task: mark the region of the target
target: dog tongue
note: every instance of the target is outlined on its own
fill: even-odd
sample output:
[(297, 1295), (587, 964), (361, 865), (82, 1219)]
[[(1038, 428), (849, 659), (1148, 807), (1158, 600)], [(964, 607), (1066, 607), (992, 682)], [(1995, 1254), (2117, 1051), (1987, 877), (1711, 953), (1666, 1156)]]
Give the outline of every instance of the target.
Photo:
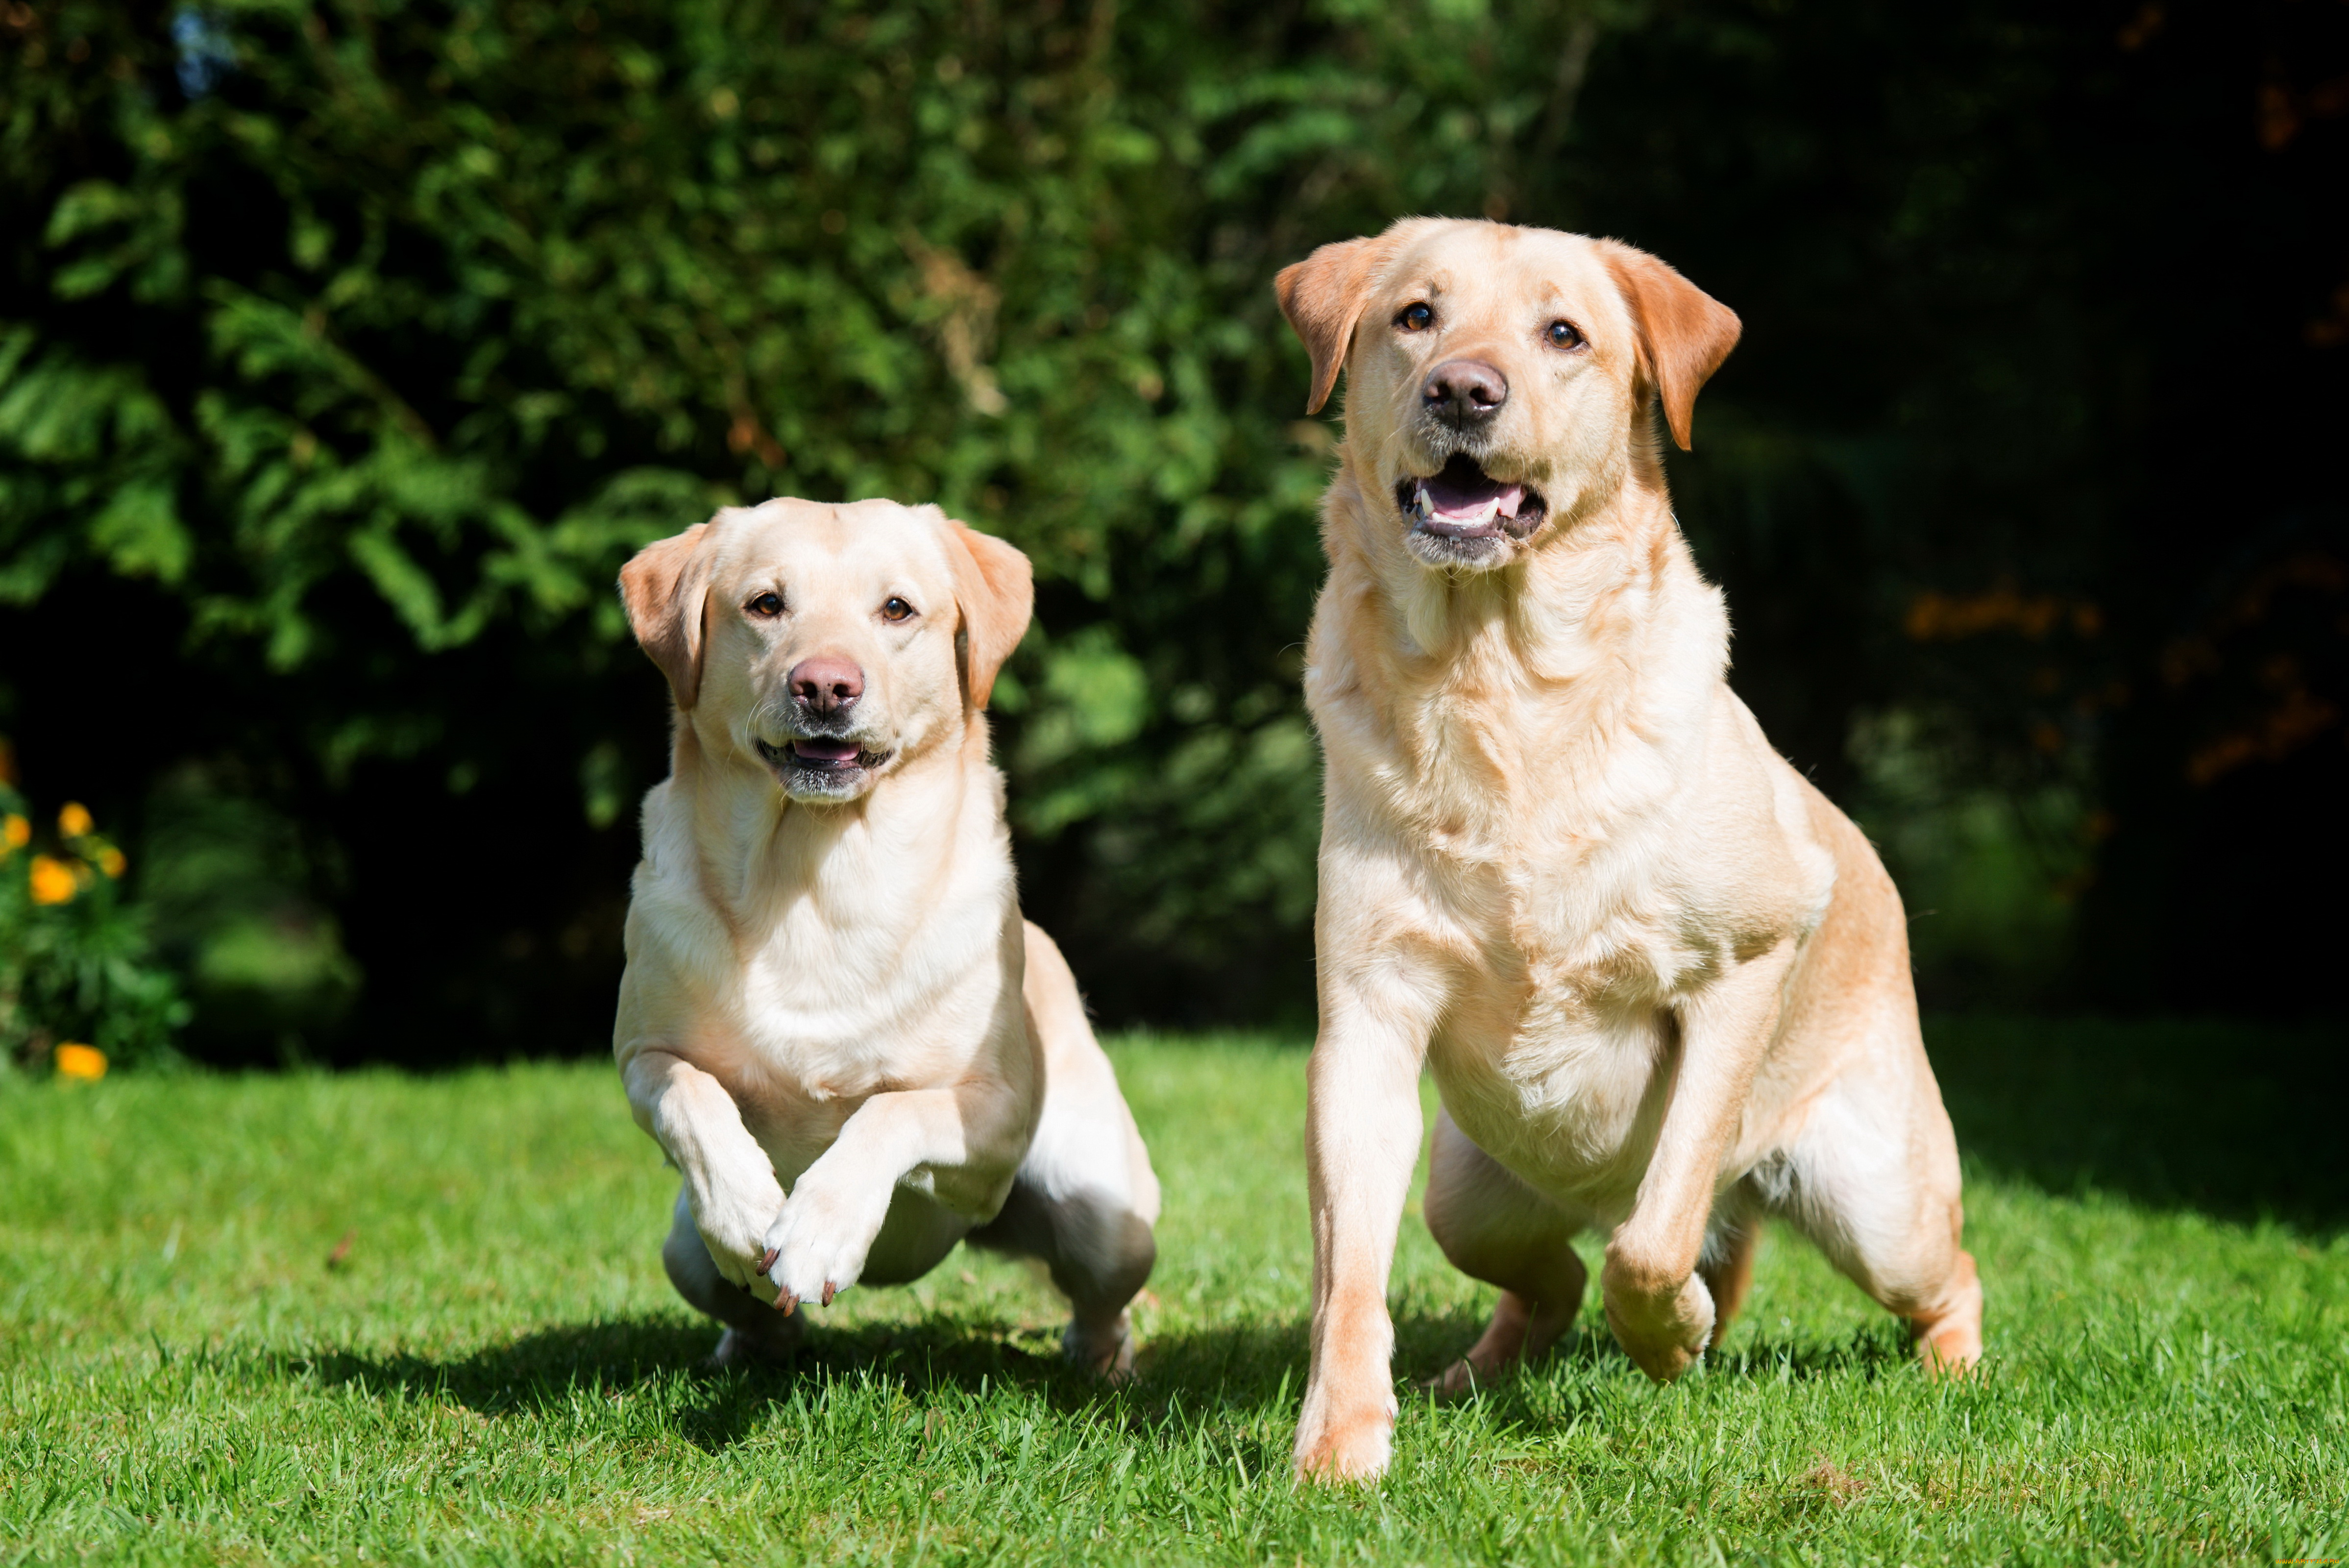
[(854, 760), (858, 755), (858, 748), (854, 742), (801, 739), (792, 742), (794, 753), (805, 761), (843, 762)]
[(1495, 512), (1502, 516), (1516, 517), (1526, 496), (1526, 486), (1518, 483), (1503, 483), (1490, 478), (1474, 461), (1455, 455), (1440, 472), (1420, 483), (1430, 514), (1447, 521), (1478, 520)]

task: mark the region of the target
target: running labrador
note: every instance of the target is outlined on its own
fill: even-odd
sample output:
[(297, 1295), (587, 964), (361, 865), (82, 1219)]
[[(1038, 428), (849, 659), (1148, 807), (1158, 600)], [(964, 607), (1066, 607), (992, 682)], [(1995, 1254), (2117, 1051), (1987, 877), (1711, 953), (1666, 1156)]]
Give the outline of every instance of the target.
[(1686, 448), (1695, 395), (1738, 338), (1738, 318), (1660, 260), (1619, 244), (1500, 223), (1405, 220), (1379, 236), (1326, 246), (1278, 277), (1280, 303), (1312, 358), (1311, 412), (1348, 371), (1347, 441), (1322, 511), (1330, 574), (1313, 617), (1305, 687), (1328, 759), (1317, 933), (1320, 1028), (1309, 1069), (1309, 1162), (1315, 1254), (1311, 1367), (1294, 1456), (1300, 1474), (1340, 1480), (1381, 1473), (1396, 1415), (1385, 1285), (1422, 1126), (1414, 1085), (1424, 1062), (1441, 1090), (1425, 1217), (1451, 1262), (1503, 1292), (1488, 1329), (1435, 1386), (1457, 1391), (1545, 1351), (1574, 1321), (1587, 1279), (1570, 1241), (1589, 1228), (1607, 1235), (1601, 1288), (1615, 1337), (1650, 1376), (1669, 1382), (1720, 1338), (1745, 1290), (1760, 1217), (1782, 1215), (1913, 1332), (1929, 1369), (1963, 1368), (1979, 1357), (1982, 1294), (1961, 1231), (1957, 1148), (1920, 1037), (1899, 898), (1865, 837), (1778, 755), (1725, 680), (1728, 628), (1721, 594), (1700, 576), (1671, 510), (1652, 407)]
[(623, 568), (621, 592), (636, 639), (667, 675), (674, 699), (672, 774), (647, 794), (614, 1045), (636, 1118), (684, 1175), (662, 1259), (685, 1300), (725, 1324), (717, 1361), (788, 1352), (805, 1323), (794, 1307), (856, 1284), (911, 1282), (964, 1240), (1041, 1259), (1074, 1309), (1064, 1348), (1075, 1362), (1115, 1373), (1132, 1364), (1126, 1307), (1151, 1271), (1159, 1187), (1109, 1062), (1092, 1037), (1071, 972), (1050, 939), (1021, 919), (984, 709), (996, 674), (1030, 619), (1031, 568), (1021, 553), (926, 507), (779, 500), (734, 510), (647, 548)]

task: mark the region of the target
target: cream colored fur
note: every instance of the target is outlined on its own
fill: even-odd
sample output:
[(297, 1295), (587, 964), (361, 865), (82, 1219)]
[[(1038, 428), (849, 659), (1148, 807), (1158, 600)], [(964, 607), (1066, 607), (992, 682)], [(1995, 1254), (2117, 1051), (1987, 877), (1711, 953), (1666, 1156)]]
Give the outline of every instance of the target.
[[(1981, 1290), (1963, 1250), (1956, 1145), (1920, 1040), (1899, 898), (1864, 836), (1780, 757), (1725, 681), (1729, 629), (1721, 595), (1700, 576), (1670, 509), (1653, 405), (1685, 445), (1697, 389), (1735, 342), (1737, 319), (1653, 257), (1609, 242), (1493, 223), (1410, 220), (1374, 238), (1326, 247), (1280, 276), (1281, 301), (1315, 359), (1315, 407), (1347, 371), (1346, 443), (1322, 512), (1330, 573), (1310, 630), (1306, 691), (1327, 755), (1318, 927), (1319, 1011), (1308, 1137), (1314, 1248), (1312, 1363), (1294, 1456), (1300, 1473), (1334, 1480), (1375, 1476), (1388, 1464), (1396, 1407), (1384, 1288), (1422, 1126), (1414, 1085), (1424, 1064), (1441, 1090), (1425, 1214), (1452, 1261), (1504, 1291), (1490, 1328), (1436, 1387), (1454, 1392), (1544, 1350), (1574, 1321), (1587, 1277), (1569, 1242), (1586, 1229), (1606, 1237), (1601, 1287), (1613, 1333), (1640, 1367), (1669, 1382), (1716, 1341), (1743, 1293), (1759, 1217), (1784, 1215), (1882, 1304), (1910, 1321), (1929, 1368), (1968, 1366), (1980, 1355)], [(1397, 502), (1396, 484), (1436, 472), (1455, 448), (1547, 498), (1540, 525), (1470, 562), (1434, 563)], [(1473, 437), (1452, 433), (1423, 400), (1432, 367), (1466, 358), (1505, 373), (1508, 398)]]
[[(682, 1295), (728, 1325), (719, 1358), (786, 1350), (804, 1320), (794, 1309), (858, 1283), (915, 1280), (962, 1239), (1042, 1258), (1075, 1309), (1067, 1344), (1072, 1358), (1112, 1371), (1131, 1363), (1125, 1307), (1150, 1272), (1159, 1189), (1110, 1064), (1092, 1037), (1071, 972), (1049, 938), (1021, 919), (982, 703), (1030, 614), (1029, 564), (1018, 552), (926, 508), (780, 500), (719, 516), (638, 555), (623, 574), (623, 595), (639, 639), (668, 675), (676, 702), (671, 776), (647, 794), (614, 1046), (636, 1117), (684, 1178), (663, 1259)], [(846, 782), (802, 777), (775, 757), (812, 728), (791, 691), (792, 674), (808, 659), (850, 660), (865, 682), (846, 727), (866, 759)]]

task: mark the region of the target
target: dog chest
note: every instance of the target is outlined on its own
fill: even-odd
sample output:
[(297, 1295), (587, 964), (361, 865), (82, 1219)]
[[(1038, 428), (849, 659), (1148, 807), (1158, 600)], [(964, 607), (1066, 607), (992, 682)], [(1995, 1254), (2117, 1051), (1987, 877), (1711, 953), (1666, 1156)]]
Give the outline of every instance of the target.
[(1671, 1086), (1677, 1002), (1733, 961), (1738, 922), (1695, 901), (1702, 894), (1633, 835), (1631, 843), (1592, 838), (1553, 858), (1452, 868), (1451, 925), (1461, 935), (1442, 1023), (1431, 1044), (1431, 1064), (1448, 1107), (1471, 1138), (1537, 1186), (1598, 1213), (1628, 1204), (1646, 1167)]
[(1595, 1213), (1611, 1215), (1629, 1205), (1652, 1151), (1671, 1085), (1670, 1020), (1660, 1009), (1646, 1006), (1600, 1012), (1556, 997), (1540, 997), (1509, 1015), (1471, 1008), (1445, 1026), (1432, 1044), (1430, 1065), (1449, 1114), (1469, 1138), (1538, 1189)]

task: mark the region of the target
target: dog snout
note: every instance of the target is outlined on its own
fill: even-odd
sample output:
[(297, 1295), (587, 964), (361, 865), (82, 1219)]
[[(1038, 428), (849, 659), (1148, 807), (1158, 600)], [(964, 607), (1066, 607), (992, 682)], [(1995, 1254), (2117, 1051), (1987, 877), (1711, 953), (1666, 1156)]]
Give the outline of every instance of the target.
[(1464, 426), (1490, 419), (1506, 401), (1509, 389), (1506, 375), (1491, 365), (1474, 359), (1452, 359), (1437, 366), (1423, 383), (1423, 401), (1427, 411), (1453, 426)]
[(800, 661), (791, 671), (787, 680), (793, 699), (802, 709), (817, 716), (833, 716), (846, 713), (864, 692), (864, 670), (851, 659), (833, 655), (821, 655)]

